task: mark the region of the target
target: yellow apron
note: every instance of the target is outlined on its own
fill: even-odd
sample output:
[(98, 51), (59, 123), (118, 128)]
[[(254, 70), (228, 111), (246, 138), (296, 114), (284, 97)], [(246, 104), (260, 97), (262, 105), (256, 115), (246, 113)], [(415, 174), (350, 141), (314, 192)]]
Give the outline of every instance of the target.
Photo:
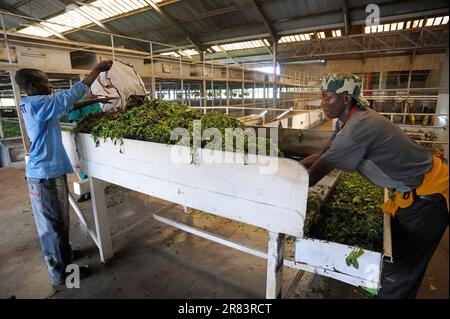
[[(433, 165), (431, 170), (425, 174), (422, 184), (416, 188), (416, 194), (421, 195), (442, 194), (445, 198), (447, 202), (447, 210), (449, 207), (449, 169), (447, 165), (443, 164), (441, 159), (437, 157), (433, 157)], [(395, 200), (388, 199), (382, 206), (384, 212), (394, 216), (398, 208), (405, 208), (411, 206), (414, 200), (412, 193), (405, 199), (403, 193), (398, 192), (394, 192)]]

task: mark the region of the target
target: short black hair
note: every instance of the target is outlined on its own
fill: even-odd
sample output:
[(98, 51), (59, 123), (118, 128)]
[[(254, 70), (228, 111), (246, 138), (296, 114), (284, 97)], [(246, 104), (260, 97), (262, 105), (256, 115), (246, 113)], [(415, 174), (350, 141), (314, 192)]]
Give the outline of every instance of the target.
[(45, 74), (45, 73), (37, 69), (29, 68), (22, 68), (16, 72), (15, 78), (15, 82), (18, 84), (21, 89), (26, 90), (28, 89), (31, 82), (37, 82), (41, 80)]

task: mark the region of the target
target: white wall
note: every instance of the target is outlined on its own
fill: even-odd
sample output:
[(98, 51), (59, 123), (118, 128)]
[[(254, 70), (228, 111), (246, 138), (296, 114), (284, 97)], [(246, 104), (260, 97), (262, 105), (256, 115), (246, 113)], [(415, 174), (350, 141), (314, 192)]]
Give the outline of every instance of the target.
[(325, 118), (322, 111), (323, 110), (319, 109), (317, 110), (303, 113), (295, 115), (292, 118), (292, 128), (297, 129), (305, 129), (315, 125), (319, 124), (321, 117), (321, 113), (324, 120)]
[(51, 49), (45, 48), (28, 47), (16, 46), (17, 62), (22, 65), (39, 68), (56, 69), (71, 69), (70, 53), (66, 50)]
[[(410, 66), (410, 56), (393, 56), (395, 57), (373, 58), (367, 58), (364, 63), (362, 59), (342, 60), (331, 60), (324, 63), (316, 64), (286, 64), (282, 65), (281, 72), (284, 74), (292, 74), (295, 72), (300, 72), (300, 78), (306, 74), (309, 75), (321, 75), (334, 72), (357, 73), (377, 72), (396, 71), (402, 71), (409, 70)], [(441, 70), (445, 60), (445, 54), (426, 54), (416, 56), (411, 70)]]
[(281, 123), (283, 128), (303, 129), (307, 129), (319, 124), (320, 123), (321, 115), (322, 113), (322, 118), (325, 119), (325, 115), (323, 115), (322, 109), (318, 109), (313, 111), (296, 114), (292, 116), (292, 126), (288, 126), (288, 118), (284, 118), (284, 119), (268, 123), (264, 126), (271, 127), (277, 127), (281, 121)]

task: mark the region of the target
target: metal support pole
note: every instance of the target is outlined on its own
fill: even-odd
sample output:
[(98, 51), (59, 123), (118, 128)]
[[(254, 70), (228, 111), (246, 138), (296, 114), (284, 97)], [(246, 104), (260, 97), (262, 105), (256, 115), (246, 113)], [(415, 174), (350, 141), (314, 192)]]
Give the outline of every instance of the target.
[[(410, 90), (412, 75), (412, 69), (413, 67), (411, 63), (409, 70), (407, 88), (407, 96), (405, 101), (405, 105), (404, 108), (403, 113), (409, 113), (409, 104), (408, 99), (409, 101)], [(406, 115), (404, 115), (403, 118), (403, 124), (407, 123), (406, 122)]]
[(203, 99), (204, 114), (206, 114), (207, 101), (206, 92), (206, 82), (205, 65), (205, 51), (201, 52), (202, 68), (202, 84), (201, 95), (201, 99)]
[(112, 33), (110, 36), (111, 40), (112, 56), (113, 60), (115, 60), (115, 55), (114, 42), (114, 38)]
[(190, 87), (190, 83), (187, 84), (188, 88), (188, 93), (187, 91), (188, 97), (187, 97), (188, 99), (188, 106), (191, 106), (191, 94)]
[(24, 146), (25, 154), (28, 155), (30, 147), (30, 144), (28, 135), (27, 135), (25, 126), (22, 113), (19, 106), (20, 104), (20, 90), (18, 86), (15, 81), (15, 76), (16, 72), (14, 71), (9, 71), (11, 84), (12, 85), (14, 98), (19, 121), (19, 125), (22, 137), (22, 141)]
[(245, 85), (244, 81), (245, 77), (245, 71), (243, 67), (241, 65), (242, 71), (242, 79), (241, 92), (241, 96), (242, 112), (242, 116), (245, 116), (245, 112), (244, 105), (245, 104), (244, 95)]
[(202, 91), (203, 98), (204, 114), (206, 114), (207, 110), (206, 108), (208, 105), (206, 93), (206, 81), (204, 78), (203, 83), (203, 87)]
[(226, 70), (226, 105), (229, 106), (230, 104), (230, 99), (229, 82), (229, 67), (227, 63)]
[(202, 84), (200, 84), (199, 87), (199, 106), (202, 107), (203, 105), (202, 89)]
[(4, 15), (0, 14), (0, 19), (2, 27), (3, 33), (3, 37), (5, 42), (5, 46), (9, 63), (11, 66), (12, 62), (9, 46), (8, 40), (6, 32), (6, 30), (4, 22), (3, 16)]
[[(29, 139), (25, 127), (23, 118), (22, 113), (19, 106), (20, 102), (20, 90), (18, 86), (15, 81), (15, 76), (16, 72), (11, 70), (9, 72), (15, 103), (17, 113), (18, 117), (19, 123), (25, 154), (29, 154), (28, 153), (30, 146)], [(11, 66), (12, 62), (8, 40), (5, 26), (4, 22), (3, 15), (0, 14), (0, 19), (2, 27), (3, 33), (3, 37), (5, 42), (5, 46), (7, 53), (9, 65)], [(2, 123), (0, 122), (0, 128), (1, 126), (0, 132), (2, 138), (4, 135)], [(1, 122), (1, 116), (0, 121)]]
[(264, 107), (267, 107), (266, 102), (266, 83), (264, 79), (263, 86), (263, 103)]
[(277, 42), (275, 41), (273, 41), (273, 84), (273, 108), (276, 108), (277, 88)]
[(211, 56), (211, 82), (212, 98), (212, 106), (215, 106), (215, 95), (214, 82), (213, 78), (214, 80), (214, 72), (213, 59)]
[(179, 54), (180, 58), (179, 59), (180, 72), (181, 90), (181, 104), (184, 104), (184, 84), (183, 77), (182, 62), (181, 55), (181, 51), (180, 49)]
[(156, 89), (156, 82), (154, 68), (153, 50), (153, 44), (151, 41), (150, 46), (150, 52), (151, 58), (150, 56), (151, 64), (151, 70), (152, 78), (151, 82), (152, 90), (152, 98), (155, 99), (157, 98)]
[(253, 104), (255, 107), (256, 102), (255, 98), (256, 82), (253, 82), (253, 89), (252, 94)]

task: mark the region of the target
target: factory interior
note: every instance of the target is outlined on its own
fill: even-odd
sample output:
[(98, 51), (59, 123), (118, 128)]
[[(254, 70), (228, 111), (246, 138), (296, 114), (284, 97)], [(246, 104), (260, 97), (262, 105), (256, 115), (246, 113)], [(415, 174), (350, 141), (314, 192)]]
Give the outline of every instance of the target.
[[(446, 175), (435, 177), (448, 180), (449, 47), (448, 42), (449, 3), (442, 0), (114, 0), (0, 0), (0, 299), (374, 299), (384, 296), (383, 275), (396, 260), (399, 216), (391, 215), (381, 207), (391, 199), (391, 188), (375, 183), (359, 172), (370, 169), (357, 166), (350, 172), (338, 162), (313, 186), (313, 169), (304, 162), (314, 154), (329, 155), (352, 128), (360, 112), (353, 108), (346, 117), (329, 115), (323, 78), (331, 74), (353, 74), (355, 91), (331, 90), (335, 96), (363, 97), (367, 111), (384, 127), (361, 129), (360, 140), (377, 140), (392, 131), (403, 142), (394, 147), (393, 137), (361, 155), (361, 164), (376, 156), (393, 176), (411, 179), (416, 153), (427, 154), (427, 161), (440, 161)], [(449, 299), (448, 216), (441, 235), (428, 250), (429, 259), (413, 291), (416, 299)], [(66, 266), (75, 265), (74, 278), (66, 267), (63, 284), (56, 286), (52, 276), (59, 263), (45, 250), (55, 244), (41, 224), (55, 205), (61, 211), (68, 210), (68, 241), (73, 254)], [(46, 187), (58, 176), (33, 174), (60, 166), (68, 159), (66, 190), (62, 199)], [(413, 199), (438, 195), (448, 214), (448, 186), (441, 194), (434, 183), (432, 194), (420, 193), (420, 185), (428, 181), (430, 167), (417, 175), (421, 182), (410, 189)], [(48, 79), (51, 94), (31, 94), (30, 88), (40, 89), (33, 79), (20, 83), (21, 74), (33, 74), (31, 68)], [(74, 102), (91, 99), (78, 91), (86, 89), (100, 110), (79, 108), (74, 119)], [(209, 150), (204, 128), (219, 133), (220, 142)], [(46, 107), (66, 108), (56, 117), (41, 119)], [(188, 134), (189, 144), (175, 145), (179, 130)], [(399, 161), (409, 168), (397, 174)], [(84, 279), (78, 267), (90, 270)], [(241, 134), (231, 135), (232, 149), (228, 148), (228, 133)], [(36, 102), (51, 101), (40, 109)], [(86, 83), (94, 72), (93, 82)], [(203, 134), (197, 142), (196, 132)]]

